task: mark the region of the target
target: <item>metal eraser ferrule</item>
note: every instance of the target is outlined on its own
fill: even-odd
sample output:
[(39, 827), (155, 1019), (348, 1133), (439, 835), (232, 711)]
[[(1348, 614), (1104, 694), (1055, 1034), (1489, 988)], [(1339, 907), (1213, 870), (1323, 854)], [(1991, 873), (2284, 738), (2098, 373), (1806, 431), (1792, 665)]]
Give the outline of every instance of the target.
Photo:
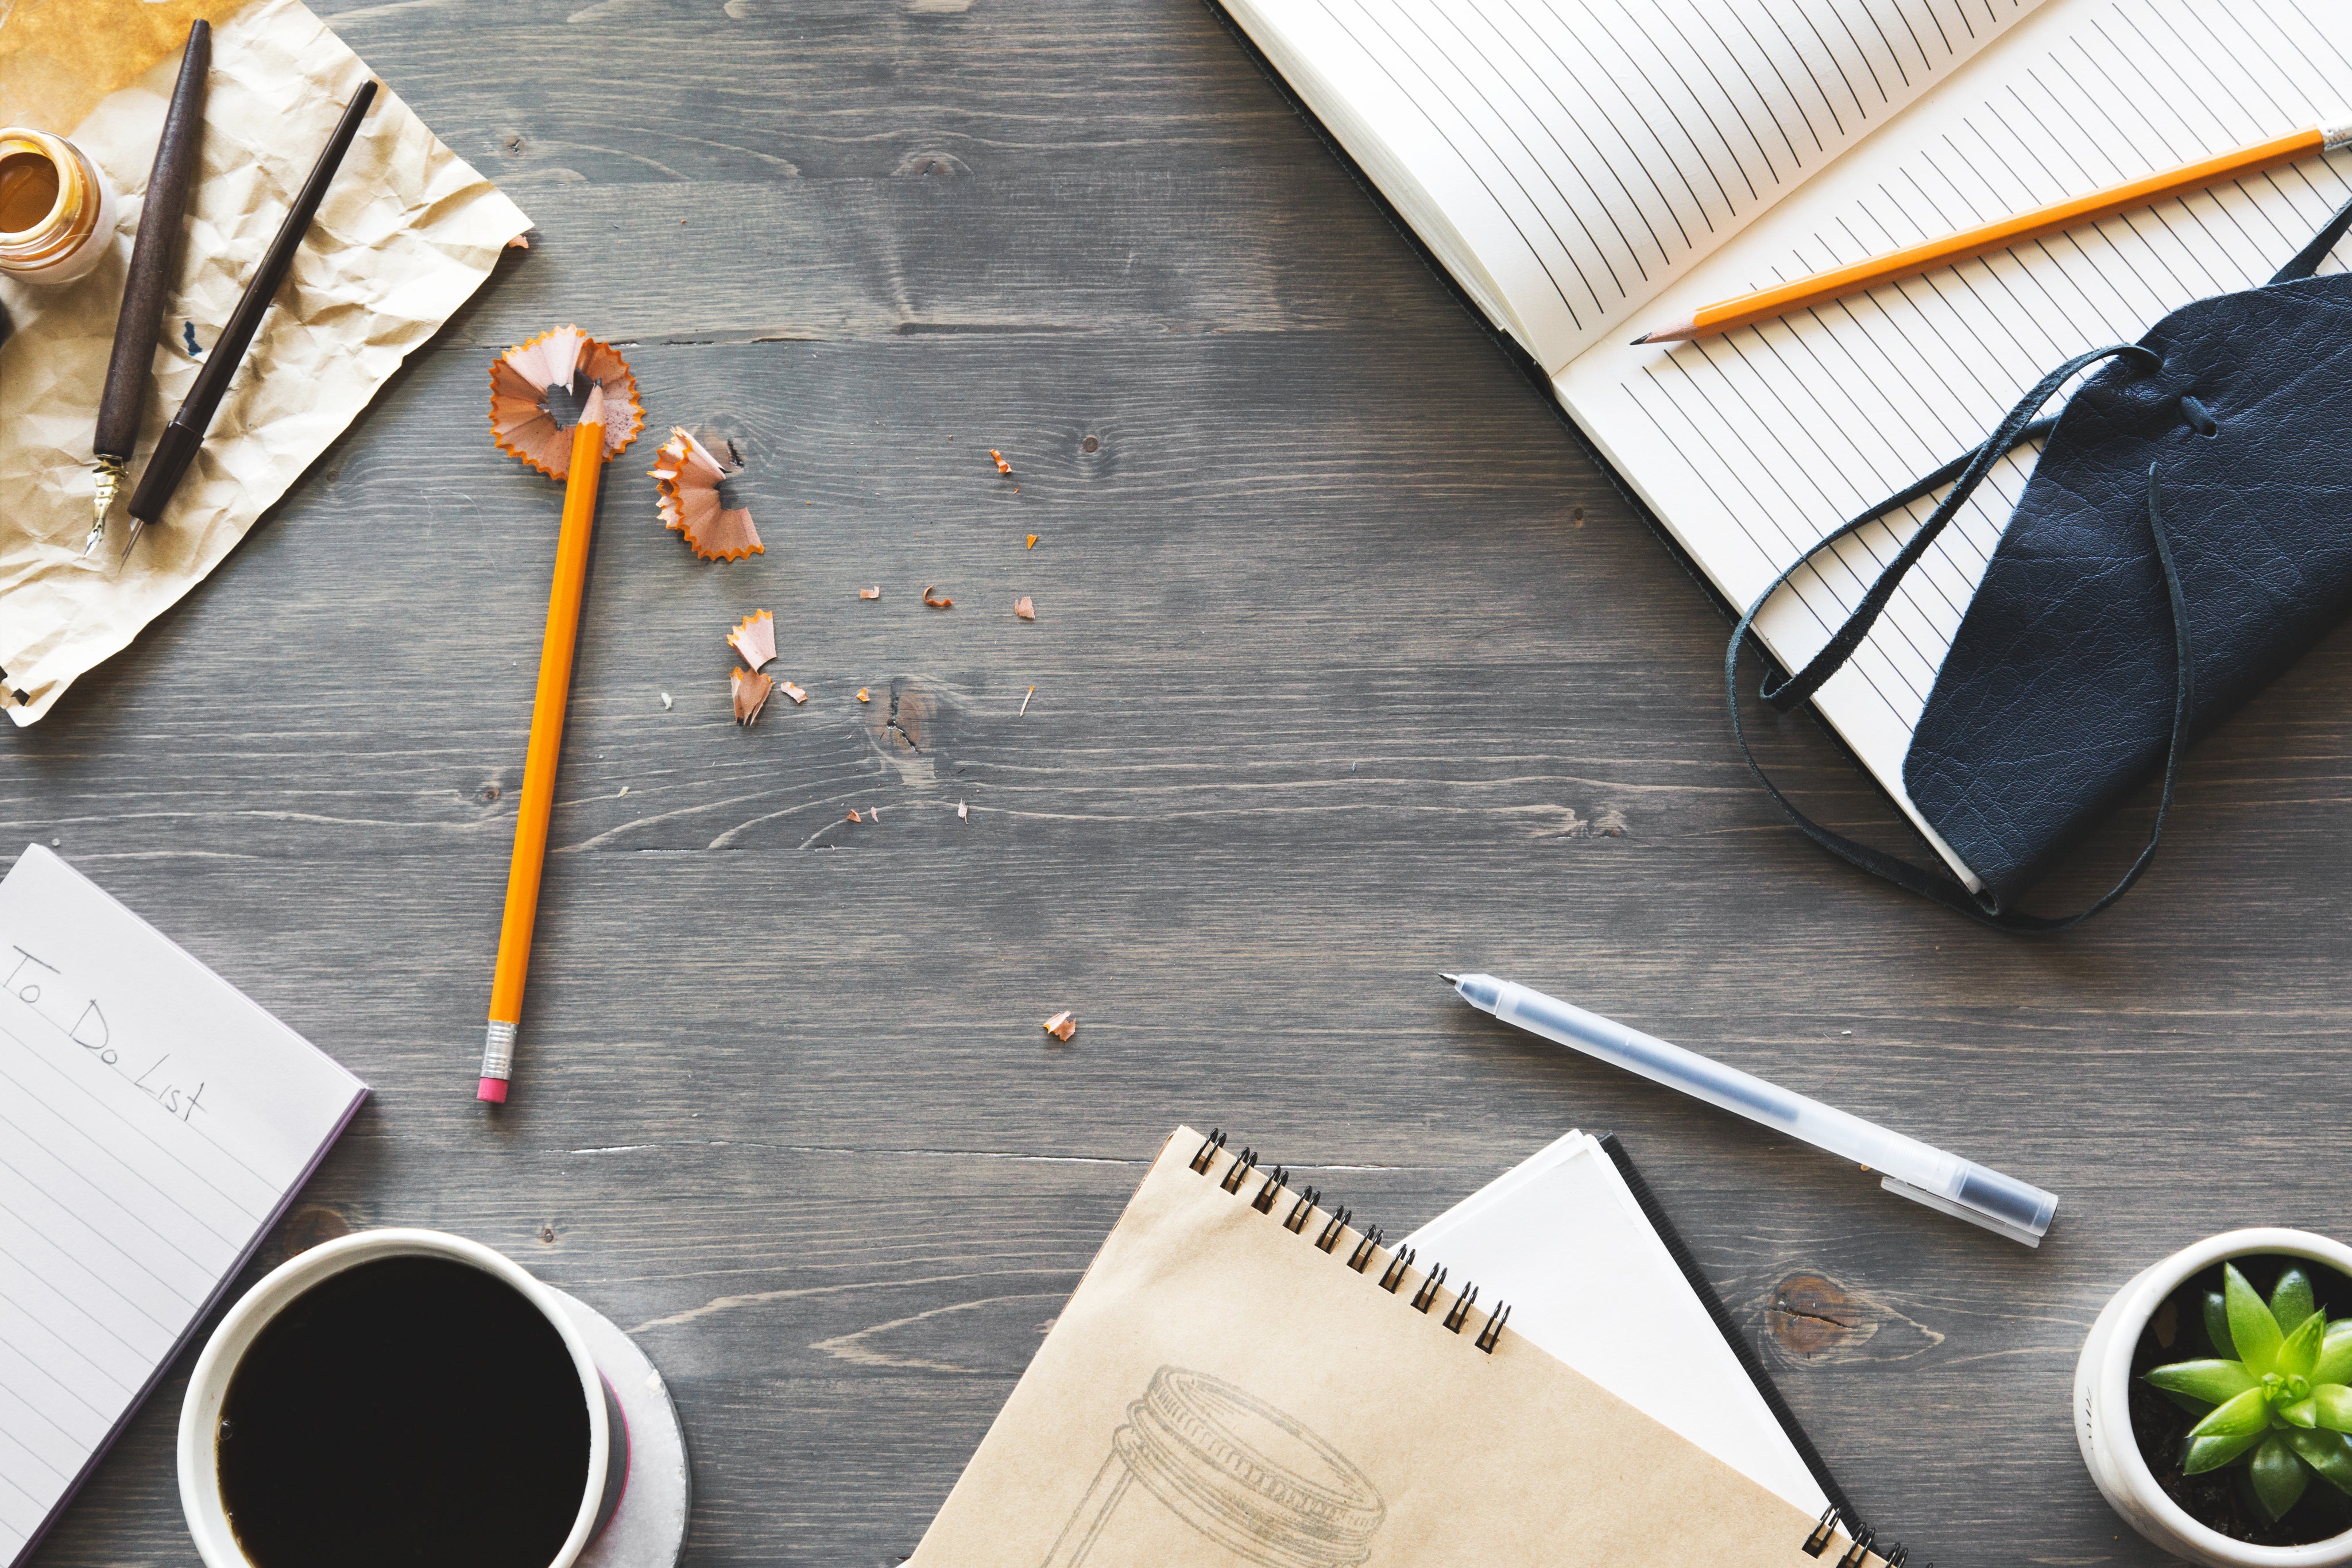
[(517, 1023), (491, 1019), (487, 1026), (484, 1053), (479, 1076), (488, 1079), (506, 1080), (510, 1077), (513, 1051), (519, 1030)]

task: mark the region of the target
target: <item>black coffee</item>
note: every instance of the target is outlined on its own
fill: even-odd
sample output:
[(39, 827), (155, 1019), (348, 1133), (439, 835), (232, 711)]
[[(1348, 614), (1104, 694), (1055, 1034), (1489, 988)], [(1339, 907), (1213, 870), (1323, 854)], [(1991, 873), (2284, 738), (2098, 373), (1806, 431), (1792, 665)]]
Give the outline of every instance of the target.
[(547, 1568), (568, 1536), (583, 1502), (589, 1457), (589, 1422), (579, 1375), (561, 1336), (528, 1300), (489, 1273), (446, 1258), (402, 1257), (358, 1265), (307, 1291), (269, 1323), (241, 1358), (228, 1387), (217, 1438), (222, 1500), (246, 1555), (264, 1568)]

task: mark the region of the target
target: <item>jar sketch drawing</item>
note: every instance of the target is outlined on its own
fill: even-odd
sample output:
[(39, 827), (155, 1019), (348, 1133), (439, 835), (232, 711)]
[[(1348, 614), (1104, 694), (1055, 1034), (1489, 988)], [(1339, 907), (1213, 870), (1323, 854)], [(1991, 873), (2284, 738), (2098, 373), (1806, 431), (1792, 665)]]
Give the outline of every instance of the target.
[(1118, 1568), (1145, 1564), (1188, 1568), (1350, 1568), (1366, 1561), (1386, 1510), (1379, 1492), (1356, 1466), (1302, 1424), (1229, 1383), (1196, 1371), (1162, 1365), (1113, 1436), (1111, 1452), (1047, 1556), (1043, 1568)]

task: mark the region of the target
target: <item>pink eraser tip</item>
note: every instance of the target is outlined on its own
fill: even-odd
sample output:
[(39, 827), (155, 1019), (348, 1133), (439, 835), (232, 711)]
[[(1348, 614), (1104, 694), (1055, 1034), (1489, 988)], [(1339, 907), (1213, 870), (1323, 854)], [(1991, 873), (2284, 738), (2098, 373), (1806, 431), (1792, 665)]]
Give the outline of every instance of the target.
[(478, 1080), (478, 1101), (497, 1103), (504, 1103), (508, 1096), (508, 1083), (506, 1080), (485, 1077)]

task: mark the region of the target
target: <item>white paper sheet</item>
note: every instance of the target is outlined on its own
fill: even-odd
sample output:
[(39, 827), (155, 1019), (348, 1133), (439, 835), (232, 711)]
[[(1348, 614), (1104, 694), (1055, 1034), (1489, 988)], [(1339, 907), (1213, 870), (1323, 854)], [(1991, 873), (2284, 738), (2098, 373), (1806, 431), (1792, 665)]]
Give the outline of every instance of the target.
[(1828, 1500), (1644, 1215), (1616, 1166), (1595, 1139), (1572, 1131), (1404, 1239), (1424, 1264), (1444, 1264), (1450, 1287), (1477, 1283), (1483, 1299), (1509, 1302), (1511, 1330), (1810, 1514), (1820, 1515)]

